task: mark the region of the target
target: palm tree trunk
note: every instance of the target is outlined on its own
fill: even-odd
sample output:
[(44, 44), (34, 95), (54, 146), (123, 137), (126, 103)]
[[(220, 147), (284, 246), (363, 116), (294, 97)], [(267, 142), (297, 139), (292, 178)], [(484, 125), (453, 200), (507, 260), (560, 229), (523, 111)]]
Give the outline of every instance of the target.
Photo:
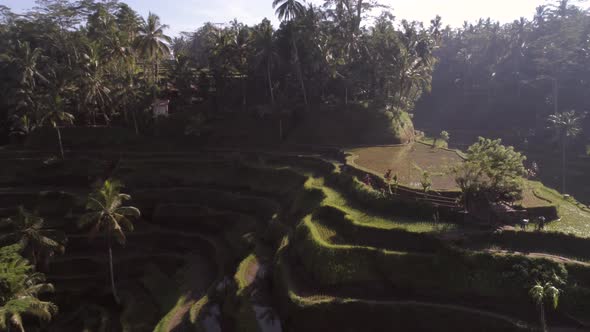
[(56, 125), (55, 128), (57, 133), (58, 141), (59, 146), (60, 150), (61, 159), (64, 160), (65, 158), (62, 142), (61, 133), (59, 128), (60, 127)]
[(348, 105), (348, 87), (345, 87), (345, 105)]
[(541, 331), (543, 332), (547, 332), (547, 329), (545, 317), (544, 307), (543, 303), (541, 303), (537, 306), (539, 306), (540, 316), (540, 323)]
[(271, 72), (271, 65), (270, 58), (267, 62), (267, 78), (269, 86), (270, 95), (271, 99), (271, 104), (273, 107), (275, 102), (274, 98), (274, 94), (272, 85)]
[(111, 241), (112, 241), (110, 233), (110, 231), (108, 235), (107, 233), (108, 250), (109, 256), (109, 260), (110, 276), (111, 286), (114, 298), (117, 304), (121, 303), (120, 302), (119, 298), (116, 291), (114, 277), (113, 259), (112, 254), (112, 245)]
[(558, 112), (558, 83), (556, 78), (554, 78), (553, 81), (553, 98), (554, 114), (557, 114)]
[(138, 125), (136, 116), (136, 112), (135, 108), (134, 108), (132, 113), (136, 135), (139, 135)]
[(566, 150), (567, 144), (566, 139), (567, 141), (567, 136), (564, 135), (562, 139), (562, 193), (566, 195)]
[(246, 110), (247, 99), (246, 94), (246, 81), (245, 77), (242, 77), (242, 98), (242, 111), (245, 112)]
[(308, 103), (306, 91), (304, 83), (303, 78), (301, 67), (299, 59), (297, 46), (294, 38), (292, 38), (292, 44), (294, 49), (295, 55), (295, 60), (298, 78), (300, 83), (301, 88), (304, 100), (304, 105), (305, 103), (306, 110), (308, 110)]
[(155, 61), (155, 67), (154, 78), (154, 82), (157, 84), (159, 80), (159, 72), (158, 59), (158, 55), (156, 52)]

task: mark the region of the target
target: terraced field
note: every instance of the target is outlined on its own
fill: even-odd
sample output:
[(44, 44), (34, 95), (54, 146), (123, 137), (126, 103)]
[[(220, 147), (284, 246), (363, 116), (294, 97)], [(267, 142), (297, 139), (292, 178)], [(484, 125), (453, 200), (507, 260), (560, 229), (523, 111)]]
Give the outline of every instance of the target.
[[(419, 142), (405, 145), (359, 148), (348, 151), (350, 155), (348, 159), (349, 164), (381, 178), (389, 170), (398, 175), (400, 185), (416, 189), (421, 189), (420, 182), (423, 170), (427, 170), (431, 174), (433, 190), (444, 192), (457, 192), (458, 189), (451, 171), (452, 166), (462, 162), (462, 158), (457, 151), (438, 148), (433, 148), (427, 144)], [(560, 219), (547, 224), (546, 230), (571, 234), (581, 237), (590, 237), (590, 208), (572, 199), (565, 199), (561, 194), (537, 181), (526, 181), (522, 200), (516, 203), (526, 208), (537, 208), (556, 207)], [(531, 231), (535, 228), (531, 227)]]
[(377, 147), (373, 147), (353, 149), (349, 151), (352, 155), (351, 162), (361, 167), (372, 171), (376, 174), (381, 175), (385, 174), (388, 170), (392, 170), (392, 174), (397, 174), (400, 184), (417, 189), (421, 189), (420, 182), (424, 171), (428, 171), (432, 179), (432, 186), (434, 190), (458, 190), (457, 186), (451, 174), (451, 168), (463, 160), (457, 152), (450, 150), (438, 148), (433, 148), (429, 145), (417, 142), (412, 144)]
[[(489, 239), (494, 229), (474, 229), (448, 218), (434, 224), (430, 219), (434, 208), (411, 202), (390, 202), (319, 155), (215, 152), (185, 153), (74, 154), (64, 162), (44, 162), (46, 158), (33, 152), (0, 152), (0, 160), (13, 172), (0, 174), (0, 214), (9, 216), (20, 203), (46, 216), (49, 227), (66, 230), (69, 240), (65, 255), (54, 258), (46, 273), (58, 291), (54, 299), (63, 313), (46, 329), (57, 331), (382, 331), (384, 326), (406, 331), (448, 330), (453, 331), (529, 331), (535, 325), (537, 314), (527, 295), (527, 282), (516, 267), (528, 264), (542, 270), (568, 270), (568, 281), (558, 311), (547, 314), (551, 326), (580, 328), (580, 319), (590, 316), (590, 268), (575, 261), (557, 261), (567, 255), (556, 246), (544, 248), (544, 241), (530, 242), (529, 252), (550, 252), (555, 258), (491, 252), (484, 246), (470, 245), (470, 241), (492, 243), (501, 248), (504, 243), (518, 243), (523, 234), (515, 233), (513, 239)], [(76, 227), (76, 219), (83, 211), (84, 198), (95, 180), (109, 176), (121, 179), (133, 198), (131, 204), (140, 208), (143, 214), (125, 247), (114, 248), (116, 283), (123, 301), (116, 305), (110, 291), (105, 238), (91, 238)], [(581, 253), (589, 245), (582, 237), (580, 241), (574, 249)]]

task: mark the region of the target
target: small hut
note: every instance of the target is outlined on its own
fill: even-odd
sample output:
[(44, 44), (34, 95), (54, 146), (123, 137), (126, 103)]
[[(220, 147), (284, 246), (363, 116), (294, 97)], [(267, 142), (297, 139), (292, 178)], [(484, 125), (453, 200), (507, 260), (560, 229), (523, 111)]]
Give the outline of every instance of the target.
[(170, 101), (166, 99), (156, 99), (153, 103), (152, 105), (154, 118), (161, 117), (159, 116), (168, 117), (169, 113), (169, 105)]

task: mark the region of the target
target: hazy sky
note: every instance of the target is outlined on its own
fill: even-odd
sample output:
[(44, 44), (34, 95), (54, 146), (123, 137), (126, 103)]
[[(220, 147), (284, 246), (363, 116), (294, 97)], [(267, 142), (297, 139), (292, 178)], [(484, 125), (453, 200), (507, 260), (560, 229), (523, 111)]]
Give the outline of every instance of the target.
[[(130, 6), (145, 16), (150, 10), (156, 13), (161, 17), (163, 22), (171, 26), (170, 34), (175, 34), (181, 31), (190, 31), (195, 29), (205, 22), (210, 21), (216, 23), (228, 22), (234, 18), (249, 24), (257, 23), (265, 17), (270, 18), (277, 27), (278, 23), (271, 5), (272, 0), (125, 0)], [(531, 19), (537, 6), (546, 2), (545, 0), (406, 0), (381, 0), (381, 2), (392, 6), (395, 17), (428, 22), (437, 14), (442, 15), (444, 25), (460, 26), (464, 20), (473, 21), (481, 17), (491, 17), (502, 22), (508, 22), (523, 16)], [(5, 5), (16, 11), (31, 8), (34, 4), (34, 0), (0, 0), (0, 4)], [(320, 5), (324, 0), (307, 0)]]

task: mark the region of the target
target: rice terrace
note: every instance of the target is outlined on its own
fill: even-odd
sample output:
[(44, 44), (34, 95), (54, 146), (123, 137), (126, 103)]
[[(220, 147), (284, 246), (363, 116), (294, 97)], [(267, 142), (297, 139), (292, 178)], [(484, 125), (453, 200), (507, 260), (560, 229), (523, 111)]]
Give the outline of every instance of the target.
[[(385, 0), (263, 0), (202, 3), (180, 0), (164, 3), (110, 0), (0, 0), (0, 331), (166, 332), (171, 331), (227, 332), (536, 331), (569, 332), (590, 331), (590, 123), (588, 31), (590, 12), (581, 1), (561, 0), (489, 4), (485, 13), (450, 0), (440, 7), (428, 5), (429, 0), (401, 3)], [(432, 21), (410, 21), (416, 13), (432, 15)], [(466, 18), (491, 15), (475, 21), (456, 21), (456, 14)]]

